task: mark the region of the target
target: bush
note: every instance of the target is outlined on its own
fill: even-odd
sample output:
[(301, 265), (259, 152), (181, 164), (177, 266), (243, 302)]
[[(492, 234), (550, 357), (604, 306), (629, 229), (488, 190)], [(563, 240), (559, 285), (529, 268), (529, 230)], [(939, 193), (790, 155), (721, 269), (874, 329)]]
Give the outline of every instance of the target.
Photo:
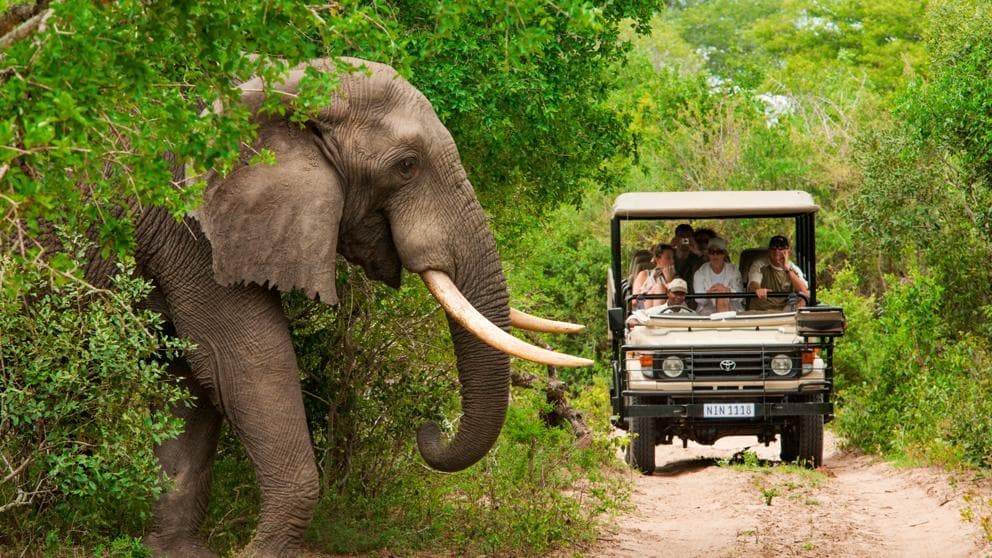
[(969, 417), (988, 417), (992, 407), (987, 390), (992, 382), (992, 355), (978, 336), (964, 332), (950, 332), (943, 283), (939, 276), (913, 272), (907, 278), (886, 277), (889, 289), (876, 308), (874, 298), (856, 295), (852, 272), (849, 268), (838, 274), (837, 283), (824, 294), (824, 300), (843, 305), (852, 326), (837, 347), (838, 400), (837, 427), (850, 444), (868, 451), (921, 461), (955, 465), (988, 466), (992, 461), (992, 423), (986, 419), (973, 420)]
[(27, 546), (41, 542), (36, 538), (47, 532), (47, 541), (100, 542), (102, 536), (141, 531), (153, 498), (165, 488), (153, 450), (155, 444), (177, 436), (183, 425), (163, 409), (184, 402), (184, 392), (166, 374), (164, 359), (175, 355), (184, 345), (163, 336), (159, 316), (151, 312), (132, 309), (150, 290), (150, 284), (132, 276), (133, 268), (121, 266), (113, 284), (114, 292), (98, 291), (79, 280), (51, 272), (51, 268), (17, 262), (8, 256), (0, 256), (0, 433), (0, 481), (0, 546)]
[[(594, 540), (599, 514), (619, 508), (628, 492), (619, 475), (611, 475), (609, 463), (616, 463), (613, 448), (604, 431), (589, 448), (577, 449), (570, 431), (545, 426), (539, 416), (546, 406), (542, 392), (533, 390), (515, 391), (503, 432), (494, 448), (482, 461), (464, 472), (449, 474), (428, 470), (419, 460), (411, 443), (404, 448), (406, 471), (389, 479), (387, 488), (371, 498), (352, 486), (345, 492), (326, 494), (308, 536), (316, 547), (328, 552), (362, 552), (377, 548), (422, 549), (466, 555), (540, 555), (552, 549)], [(605, 397), (605, 386), (598, 395)]]

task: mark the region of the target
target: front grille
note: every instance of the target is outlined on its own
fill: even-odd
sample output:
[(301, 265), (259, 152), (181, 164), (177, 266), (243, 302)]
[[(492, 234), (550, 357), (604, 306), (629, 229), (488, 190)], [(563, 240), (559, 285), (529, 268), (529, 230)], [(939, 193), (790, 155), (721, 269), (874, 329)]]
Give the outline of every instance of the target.
[[(683, 378), (698, 379), (703, 380), (707, 379), (728, 378), (740, 379), (749, 378), (788, 378), (798, 376), (802, 366), (800, 353), (791, 348), (727, 349), (689, 349), (677, 351), (654, 352), (653, 357), (653, 370), (655, 378), (666, 378), (661, 368), (664, 359), (673, 355), (682, 358), (685, 368)], [(777, 355), (786, 355), (791, 359), (792, 369), (788, 375), (780, 376), (773, 373), (770, 361)]]

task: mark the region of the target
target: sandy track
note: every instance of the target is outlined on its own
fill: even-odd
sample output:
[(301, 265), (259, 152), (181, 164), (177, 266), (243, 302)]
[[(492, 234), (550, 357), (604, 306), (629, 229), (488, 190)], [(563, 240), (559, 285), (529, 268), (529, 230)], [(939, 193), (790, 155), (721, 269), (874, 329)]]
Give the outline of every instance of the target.
[[(828, 432), (823, 466), (818, 476), (782, 469), (741, 470), (717, 465), (717, 458), (727, 458), (754, 442), (753, 438), (724, 438), (711, 448), (692, 444), (686, 450), (679, 445), (657, 447), (658, 470), (651, 477), (633, 473), (632, 513), (616, 518), (599, 543), (585, 554), (602, 557), (744, 557), (763, 556), (844, 557), (927, 557), (958, 558), (992, 555), (992, 549), (978, 520), (965, 521), (972, 501), (983, 500), (959, 483), (953, 487), (946, 472), (933, 469), (897, 469), (874, 458), (837, 450), (835, 439)], [(778, 446), (752, 446), (762, 460), (778, 461)]]

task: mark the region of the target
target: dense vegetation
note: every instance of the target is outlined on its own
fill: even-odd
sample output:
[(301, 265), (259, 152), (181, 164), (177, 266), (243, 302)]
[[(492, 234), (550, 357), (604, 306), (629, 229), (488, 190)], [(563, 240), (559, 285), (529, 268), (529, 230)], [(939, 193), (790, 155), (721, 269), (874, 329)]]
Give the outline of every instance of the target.
[[(590, 324), (588, 335), (547, 340), (550, 345), (598, 359), (593, 370), (559, 371), (596, 433), (591, 444), (577, 448), (571, 431), (543, 423), (548, 404), (540, 390), (516, 389), (504, 434), (491, 455), (462, 475), (427, 473), (413, 447), (413, 431), (424, 419), (457, 417), (450, 347), (435, 337), (443, 318), (423, 288), (411, 281), (396, 292), (365, 280), (361, 270), (340, 266), (341, 305), (332, 310), (290, 294), (284, 298), (304, 376), (306, 405), (322, 480), (321, 506), (308, 537), (321, 552), (420, 547), (459, 553), (529, 554), (594, 537), (597, 514), (622, 504), (623, 489), (607, 435), (605, 379), (609, 363), (603, 314), (608, 208), (617, 192), (634, 190), (805, 189), (823, 206), (818, 230), (822, 299), (844, 304), (852, 326), (838, 348), (839, 430), (851, 444), (887, 455), (959, 466), (992, 466), (992, 355), (987, 344), (992, 331), (992, 134), (992, 10), (980, 0), (920, 2), (905, 0), (760, 0), (569, 2), (376, 1), (311, 6), (289, 1), (235, 8), (224, 2), (115, 3), (68, 0), (53, 3), (46, 29), (0, 50), (0, 548), (53, 549), (69, 543), (106, 553), (138, 551), (150, 500), (161, 488), (149, 446), (180, 428), (160, 409), (185, 397), (167, 378), (163, 357), (184, 347), (164, 338), (156, 316), (131, 310), (148, 286), (129, 277), (129, 213), (113, 209), (159, 203), (181, 216), (200, 193), (170, 187), (165, 150), (205, 168), (229, 166), (248, 131), (244, 113), (198, 116), (205, 100), (234, 98), (234, 84), (257, 72), (274, 75), (291, 63), (318, 55), (352, 55), (392, 63), (429, 97), (453, 135), (498, 238), (515, 306)], [(216, 550), (234, 549), (250, 538), (259, 503), (249, 464), (233, 434), (224, 433), (206, 535)], [(77, 280), (88, 253), (119, 254), (121, 274), (115, 285), (89, 286)], [(54, 230), (71, 250), (47, 258), (27, 239)], [(303, 102), (315, 102), (334, 83), (315, 83)], [(547, 375), (540, 367), (514, 362), (515, 370)], [(79, 240), (95, 227), (101, 233), (92, 247)], [(0, 13), (19, 9), (0, 0)]]

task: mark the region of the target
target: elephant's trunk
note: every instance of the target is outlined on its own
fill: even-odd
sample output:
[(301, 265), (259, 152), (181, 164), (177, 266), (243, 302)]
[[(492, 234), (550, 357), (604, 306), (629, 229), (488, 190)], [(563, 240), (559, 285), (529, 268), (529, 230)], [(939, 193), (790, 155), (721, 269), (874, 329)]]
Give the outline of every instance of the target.
[[(457, 362), (463, 413), (457, 432), (447, 446), (442, 442), (440, 427), (431, 421), (420, 428), (417, 435), (419, 449), (425, 461), (434, 469), (449, 472), (465, 469), (480, 460), (496, 442), (504, 421), (509, 399), (509, 357), (503, 352), (488, 345), (462, 326), (449, 314), (448, 319)], [(465, 227), (486, 236), (471, 245), (478, 250), (462, 260), (453, 278), (458, 289), (473, 307), (492, 323), (506, 331), (510, 324), (507, 288), (493, 238), (484, 222), (485, 218), (479, 207), (478, 217), (484, 220), (480, 225)]]

